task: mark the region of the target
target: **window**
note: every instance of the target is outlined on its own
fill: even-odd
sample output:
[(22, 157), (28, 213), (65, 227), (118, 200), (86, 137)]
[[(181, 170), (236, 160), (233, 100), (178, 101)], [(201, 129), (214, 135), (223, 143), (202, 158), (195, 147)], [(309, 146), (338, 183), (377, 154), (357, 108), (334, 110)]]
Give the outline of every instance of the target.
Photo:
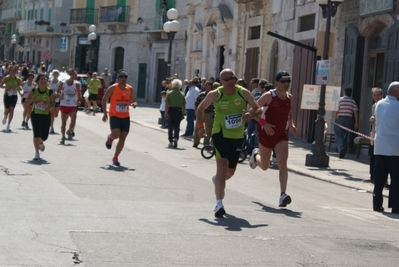
[(315, 28), (315, 14), (311, 14), (299, 18), (299, 29), (298, 31), (300, 32), (312, 30)]
[(42, 7), (40, 10), (40, 20), (43, 20), (43, 16), (44, 10)]
[(50, 8), (49, 7), (48, 14), (48, 21), (52, 22), (51, 21), (52, 9)]
[(261, 31), (261, 26), (253, 26), (255, 27), (250, 27), (249, 30), (249, 38), (247, 39), (251, 40), (260, 39)]

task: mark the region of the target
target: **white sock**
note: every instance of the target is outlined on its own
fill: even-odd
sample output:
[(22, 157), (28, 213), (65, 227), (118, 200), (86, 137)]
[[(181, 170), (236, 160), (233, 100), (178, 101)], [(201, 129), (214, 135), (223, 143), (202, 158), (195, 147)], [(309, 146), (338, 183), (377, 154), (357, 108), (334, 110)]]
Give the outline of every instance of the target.
[(216, 201), (216, 205), (219, 206), (223, 206), (222, 199), (220, 199)]

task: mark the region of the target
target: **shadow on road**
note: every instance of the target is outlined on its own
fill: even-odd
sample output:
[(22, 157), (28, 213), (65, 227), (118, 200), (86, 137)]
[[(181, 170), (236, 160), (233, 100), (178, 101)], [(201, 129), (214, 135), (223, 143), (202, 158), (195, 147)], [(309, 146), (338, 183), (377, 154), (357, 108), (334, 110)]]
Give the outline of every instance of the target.
[(34, 165), (47, 165), (51, 163), (42, 158), (38, 159), (40, 160), (33, 160), (33, 159), (26, 161), (21, 161), (22, 163)]
[(107, 167), (100, 167), (101, 169), (111, 171), (120, 172), (131, 171), (135, 171), (135, 169), (131, 169), (127, 167), (121, 166), (108, 165)]
[(297, 212), (284, 208), (278, 208), (278, 209), (264, 205), (261, 202), (251, 202), (258, 205), (263, 208), (261, 209), (266, 212), (279, 214), (283, 214), (289, 217), (297, 218), (301, 218), (302, 212)]
[(268, 226), (268, 224), (264, 224), (252, 225), (246, 220), (241, 218), (238, 218), (232, 215), (226, 213), (225, 217), (221, 218), (215, 218), (215, 222), (213, 222), (207, 219), (202, 218), (198, 220), (207, 223), (214, 226), (218, 226), (225, 227), (226, 230), (231, 231), (242, 231), (242, 228), (253, 228), (264, 227)]

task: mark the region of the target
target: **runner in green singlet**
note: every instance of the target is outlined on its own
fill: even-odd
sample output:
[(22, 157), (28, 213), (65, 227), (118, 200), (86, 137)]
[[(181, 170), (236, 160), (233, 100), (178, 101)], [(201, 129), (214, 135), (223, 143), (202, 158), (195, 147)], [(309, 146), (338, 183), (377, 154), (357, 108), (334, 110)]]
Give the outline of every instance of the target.
[[(200, 104), (197, 109), (197, 123), (199, 139), (206, 136), (204, 128), (203, 117), (204, 111), (209, 105), (213, 104), (215, 108), (215, 114), (214, 123), (212, 131), (212, 139), (216, 153), (216, 174), (212, 179), (215, 185), (216, 205), (214, 211), (216, 217), (222, 217), (226, 213), (223, 204), (224, 192), (226, 181), (233, 176), (238, 162), (240, 151), (242, 147), (244, 135), (244, 123), (254, 116), (260, 115), (261, 110), (252, 95), (250, 91), (240, 86), (236, 85), (237, 78), (231, 69), (224, 69), (220, 74), (222, 86), (208, 93), (204, 100)], [(251, 113), (245, 112), (244, 110), (247, 103), (252, 108)]]
[(3, 97), (4, 105), (4, 117), (1, 124), (6, 125), (8, 118), (8, 123), (6, 127), (6, 132), (11, 132), (10, 125), (13, 118), (14, 111), (17, 101), (19, 92), (21, 94), (22, 89), (21, 84), (22, 86), (22, 82), (16, 75), (18, 70), (18, 66), (11, 66), (10, 69), (9, 75), (3, 78), (0, 83), (0, 87), (3, 87), (5, 84), (4, 99)]

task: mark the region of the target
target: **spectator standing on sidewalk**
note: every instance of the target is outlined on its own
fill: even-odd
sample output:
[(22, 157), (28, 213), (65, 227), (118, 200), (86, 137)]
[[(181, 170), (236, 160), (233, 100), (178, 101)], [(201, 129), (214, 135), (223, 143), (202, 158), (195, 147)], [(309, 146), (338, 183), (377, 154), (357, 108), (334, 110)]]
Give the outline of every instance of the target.
[(375, 159), (375, 178), (373, 194), (373, 210), (379, 212), (383, 212), (383, 196), (382, 192), (387, 179), (388, 174), (390, 174), (391, 182), (389, 190), (388, 207), (392, 209), (392, 213), (399, 214), (399, 129), (399, 82), (393, 82), (388, 86), (387, 96), (378, 102), (375, 109), (375, 121), (376, 125), (375, 130), (374, 151)]
[(159, 108), (161, 115), (161, 128), (167, 128), (167, 120), (165, 118), (165, 105), (166, 91), (161, 91), (161, 99), (160, 110)]
[[(198, 136), (201, 138), (206, 136), (204, 126), (204, 112), (207, 107), (212, 104), (215, 108), (215, 114), (214, 123), (212, 131), (212, 138), (215, 149), (216, 165), (216, 175), (211, 179), (214, 183), (215, 187), (216, 205), (214, 211), (216, 217), (222, 217), (226, 213), (223, 204), (224, 192), (227, 180), (231, 178), (234, 174), (236, 169), (244, 137), (244, 121), (248, 121), (251, 117), (259, 115), (260, 109), (249, 90), (236, 85), (237, 78), (232, 69), (225, 69), (220, 73), (222, 86), (217, 89), (210, 92), (208, 94), (198, 107), (197, 112)], [(243, 111), (248, 103), (253, 109), (249, 112)]]
[[(376, 87), (371, 89), (372, 97), (375, 103), (372, 106), (371, 112), (371, 116), (369, 120), (371, 126), (371, 130), (370, 135), (372, 139), (374, 139), (375, 135), (375, 108), (377, 104), (383, 97), (383, 92), (381, 88)], [(374, 183), (375, 160), (374, 151), (374, 140), (371, 140), (370, 143), (370, 150), (371, 154), (370, 159), (370, 170), (369, 168), (370, 175), (370, 179), (368, 180), (364, 180), (364, 182), (369, 182)]]
[(168, 121), (168, 137), (169, 143), (168, 148), (173, 148), (171, 147), (177, 148), (179, 136), (180, 126), (181, 121), (184, 119), (186, 100), (184, 94), (181, 90), (182, 86), (182, 81), (178, 79), (174, 79), (171, 84), (171, 88), (168, 92), (165, 99), (165, 117)]
[(97, 74), (95, 71), (92, 75), (92, 80), (91, 78), (90, 82), (87, 87), (89, 91), (89, 96), (88, 98), (89, 102), (88, 111), (85, 112), (88, 114), (89, 114), (91, 105), (93, 106), (93, 110), (92, 114), (95, 115), (96, 115), (97, 109), (97, 98), (99, 90), (100, 89), (102, 89), (102, 85), (100, 79), (97, 78)]
[(200, 92), (198, 88), (196, 87), (194, 82), (191, 80), (188, 85), (189, 89), (185, 98), (186, 100), (186, 109), (185, 107), (186, 112), (186, 116), (187, 124), (185, 132), (181, 137), (185, 137), (192, 136), (194, 131), (195, 110), (195, 102)]
[[(344, 88), (344, 96), (340, 98), (339, 105), (339, 109), (334, 114), (334, 122), (343, 126), (352, 130), (358, 130), (358, 108), (356, 102), (351, 98), (352, 92), (352, 88)], [(339, 152), (339, 158), (344, 158), (347, 151), (347, 147), (349, 132), (334, 124), (334, 129), (336, 144), (337, 148)], [(352, 120), (354, 116), (354, 121)]]
[(279, 71), (275, 77), (276, 89), (269, 91), (261, 96), (258, 101), (259, 106), (263, 107), (262, 115), (258, 120), (258, 131), (259, 149), (255, 148), (252, 152), (250, 159), (250, 166), (253, 170), (258, 165), (263, 170), (267, 170), (270, 165), (270, 160), (273, 149), (275, 150), (277, 163), (279, 170), (280, 192), (279, 207), (285, 207), (293, 201), (290, 196), (286, 193), (288, 178), (288, 170), (287, 166), (288, 154), (288, 134), (289, 128), (296, 136), (296, 128), (293, 122), (291, 109), (292, 95), (288, 93), (291, 83), (291, 77), (289, 73), (285, 71)]
[(110, 86), (112, 85), (112, 77), (109, 73), (109, 72), (108, 68), (104, 68), (104, 72), (102, 73), (101, 74), (102, 77), (104, 81), (106, 89)]
[[(255, 101), (259, 101), (257, 100), (266, 92), (264, 88), (267, 84), (267, 80), (263, 79), (259, 80), (255, 78), (251, 80), (250, 87), (252, 87), (256, 84), (257, 86), (251, 90), (251, 92), (254, 97)], [(254, 119), (253, 119), (248, 122), (247, 131), (247, 137), (248, 135), (247, 143), (247, 147), (250, 147), (251, 137), (253, 133), (257, 133), (258, 122)]]
[[(210, 139), (212, 134), (212, 130), (214, 121), (214, 107), (215, 106), (211, 105), (204, 110), (204, 123), (206, 134), (206, 135), (203, 142), (204, 145), (209, 145), (210, 143)], [(197, 111), (197, 109), (200, 103), (204, 100), (206, 96), (213, 88), (213, 84), (211, 81), (207, 81), (206, 83), (205, 81), (204, 87), (205, 91), (200, 93), (197, 98), (195, 103), (195, 107)], [(193, 147), (197, 148), (200, 142), (200, 139), (198, 135), (198, 126), (199, 125), (195, 124), (195, 127), (193, 139)]]
[(102, 99), (102, 106), (104, 114), (102, 119), (104, 123), (108, 120), (107, 109), (107, 102), (110, 98), (109, 117), (111, 132), (107, 137), (105, 145), (107, 149), (111, 149), (114, 140), (119, 139), (112, 161), (114, 166), (121, 166), (118, 157), (122, 150), (127, 136), (130, 130), (130, 119), (129, 106), (131, 105), (136, 109), (137, 103), (133, 87), (126, 83), (128, 76), (126, 70), (118, 70), (118, 81), (107, 89)]

